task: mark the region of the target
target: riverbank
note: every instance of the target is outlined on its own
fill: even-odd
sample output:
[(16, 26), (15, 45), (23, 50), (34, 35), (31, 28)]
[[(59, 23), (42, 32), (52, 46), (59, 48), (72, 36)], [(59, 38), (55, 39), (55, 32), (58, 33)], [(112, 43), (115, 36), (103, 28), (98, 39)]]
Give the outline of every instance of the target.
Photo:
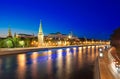
[[(20, 53), (31, 52), (43, 50), (53, 49), (54, 47), (54, 49), (57, 48), (64, 48), (78, 46), (84, 46), (82, 45), (72, 45), (68, 46), (52, 46), (38, 47), (34, 47), (20, 48), (0, 48), (0, 56), (3, 55), (17, 54)], [(91, 45), (83, 45), (86, 46), (93, 46)], [(102, 44), (101, 46), (103, 46)], [(99, 46), (100, 46), (100, 45), (99, 44)]]
[[(36, 47), (22, 48), (0, 48), (0, 55), (4, 55), (15, 54), (28, 52), (32, 52), (36, 51), (45, 50), (56, 48), (62, 48), (60, 47), (64, 48), (71, 47), (75, 47), (73, 46), (49, 46), (45, 47)], [(76, 44), (76, 46), (77, 46), (77, 45)]]

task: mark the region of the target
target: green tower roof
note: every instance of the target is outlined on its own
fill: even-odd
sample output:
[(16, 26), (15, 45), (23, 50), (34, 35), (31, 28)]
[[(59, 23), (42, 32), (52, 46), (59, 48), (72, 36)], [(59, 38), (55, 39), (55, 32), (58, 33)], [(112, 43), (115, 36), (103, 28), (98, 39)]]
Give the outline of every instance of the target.
[(42, 23), (40, 19), (39, 31), (39, 33), (43, 33), (42, 27)]

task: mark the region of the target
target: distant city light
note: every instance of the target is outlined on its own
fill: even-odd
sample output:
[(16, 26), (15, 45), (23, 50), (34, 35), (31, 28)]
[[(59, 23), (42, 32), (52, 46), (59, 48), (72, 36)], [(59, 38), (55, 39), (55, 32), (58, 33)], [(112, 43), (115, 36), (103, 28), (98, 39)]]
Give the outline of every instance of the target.
[(70, 35), (67, 37), (70, 39), (73, 37)]

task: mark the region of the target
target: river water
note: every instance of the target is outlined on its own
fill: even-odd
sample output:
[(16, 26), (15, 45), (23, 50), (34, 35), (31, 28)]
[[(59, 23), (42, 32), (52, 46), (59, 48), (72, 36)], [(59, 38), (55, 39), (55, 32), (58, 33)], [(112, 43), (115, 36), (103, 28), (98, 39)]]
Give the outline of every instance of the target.
[(0, 56), (0, 79), (94, 79), (94, 63), (98, 55), (98, 47), (96, 46), (89, 46), (87, 47), (71, 47), (67, 48), (51, 49), (34, 52), (22, 53), (21, 51), (21, 54), (8, 55), (4, 56)]

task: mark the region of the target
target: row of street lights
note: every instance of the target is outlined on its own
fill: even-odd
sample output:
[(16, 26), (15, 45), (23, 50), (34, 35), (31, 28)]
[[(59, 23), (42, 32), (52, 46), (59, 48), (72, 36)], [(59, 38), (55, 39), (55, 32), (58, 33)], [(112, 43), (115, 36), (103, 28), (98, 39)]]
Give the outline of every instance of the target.
[[(73, 41), (72, 45), (94, 45), (98, 44), (101, 45), (105, 44), (109, 45), (111, 43), (109, 41), (105, 42), (107, 41), (81, 41), (79, 42)], [(66, 46), (71, 45), (71, 42), (69, 41), (57, 41), (55, 42), (50, 41), (46, 42), (42, 45), (47, 46)], [(37, 47), (39, 43), (36, 41), (32, 41), (31, 44), (32, 45), (30, 46)]]

